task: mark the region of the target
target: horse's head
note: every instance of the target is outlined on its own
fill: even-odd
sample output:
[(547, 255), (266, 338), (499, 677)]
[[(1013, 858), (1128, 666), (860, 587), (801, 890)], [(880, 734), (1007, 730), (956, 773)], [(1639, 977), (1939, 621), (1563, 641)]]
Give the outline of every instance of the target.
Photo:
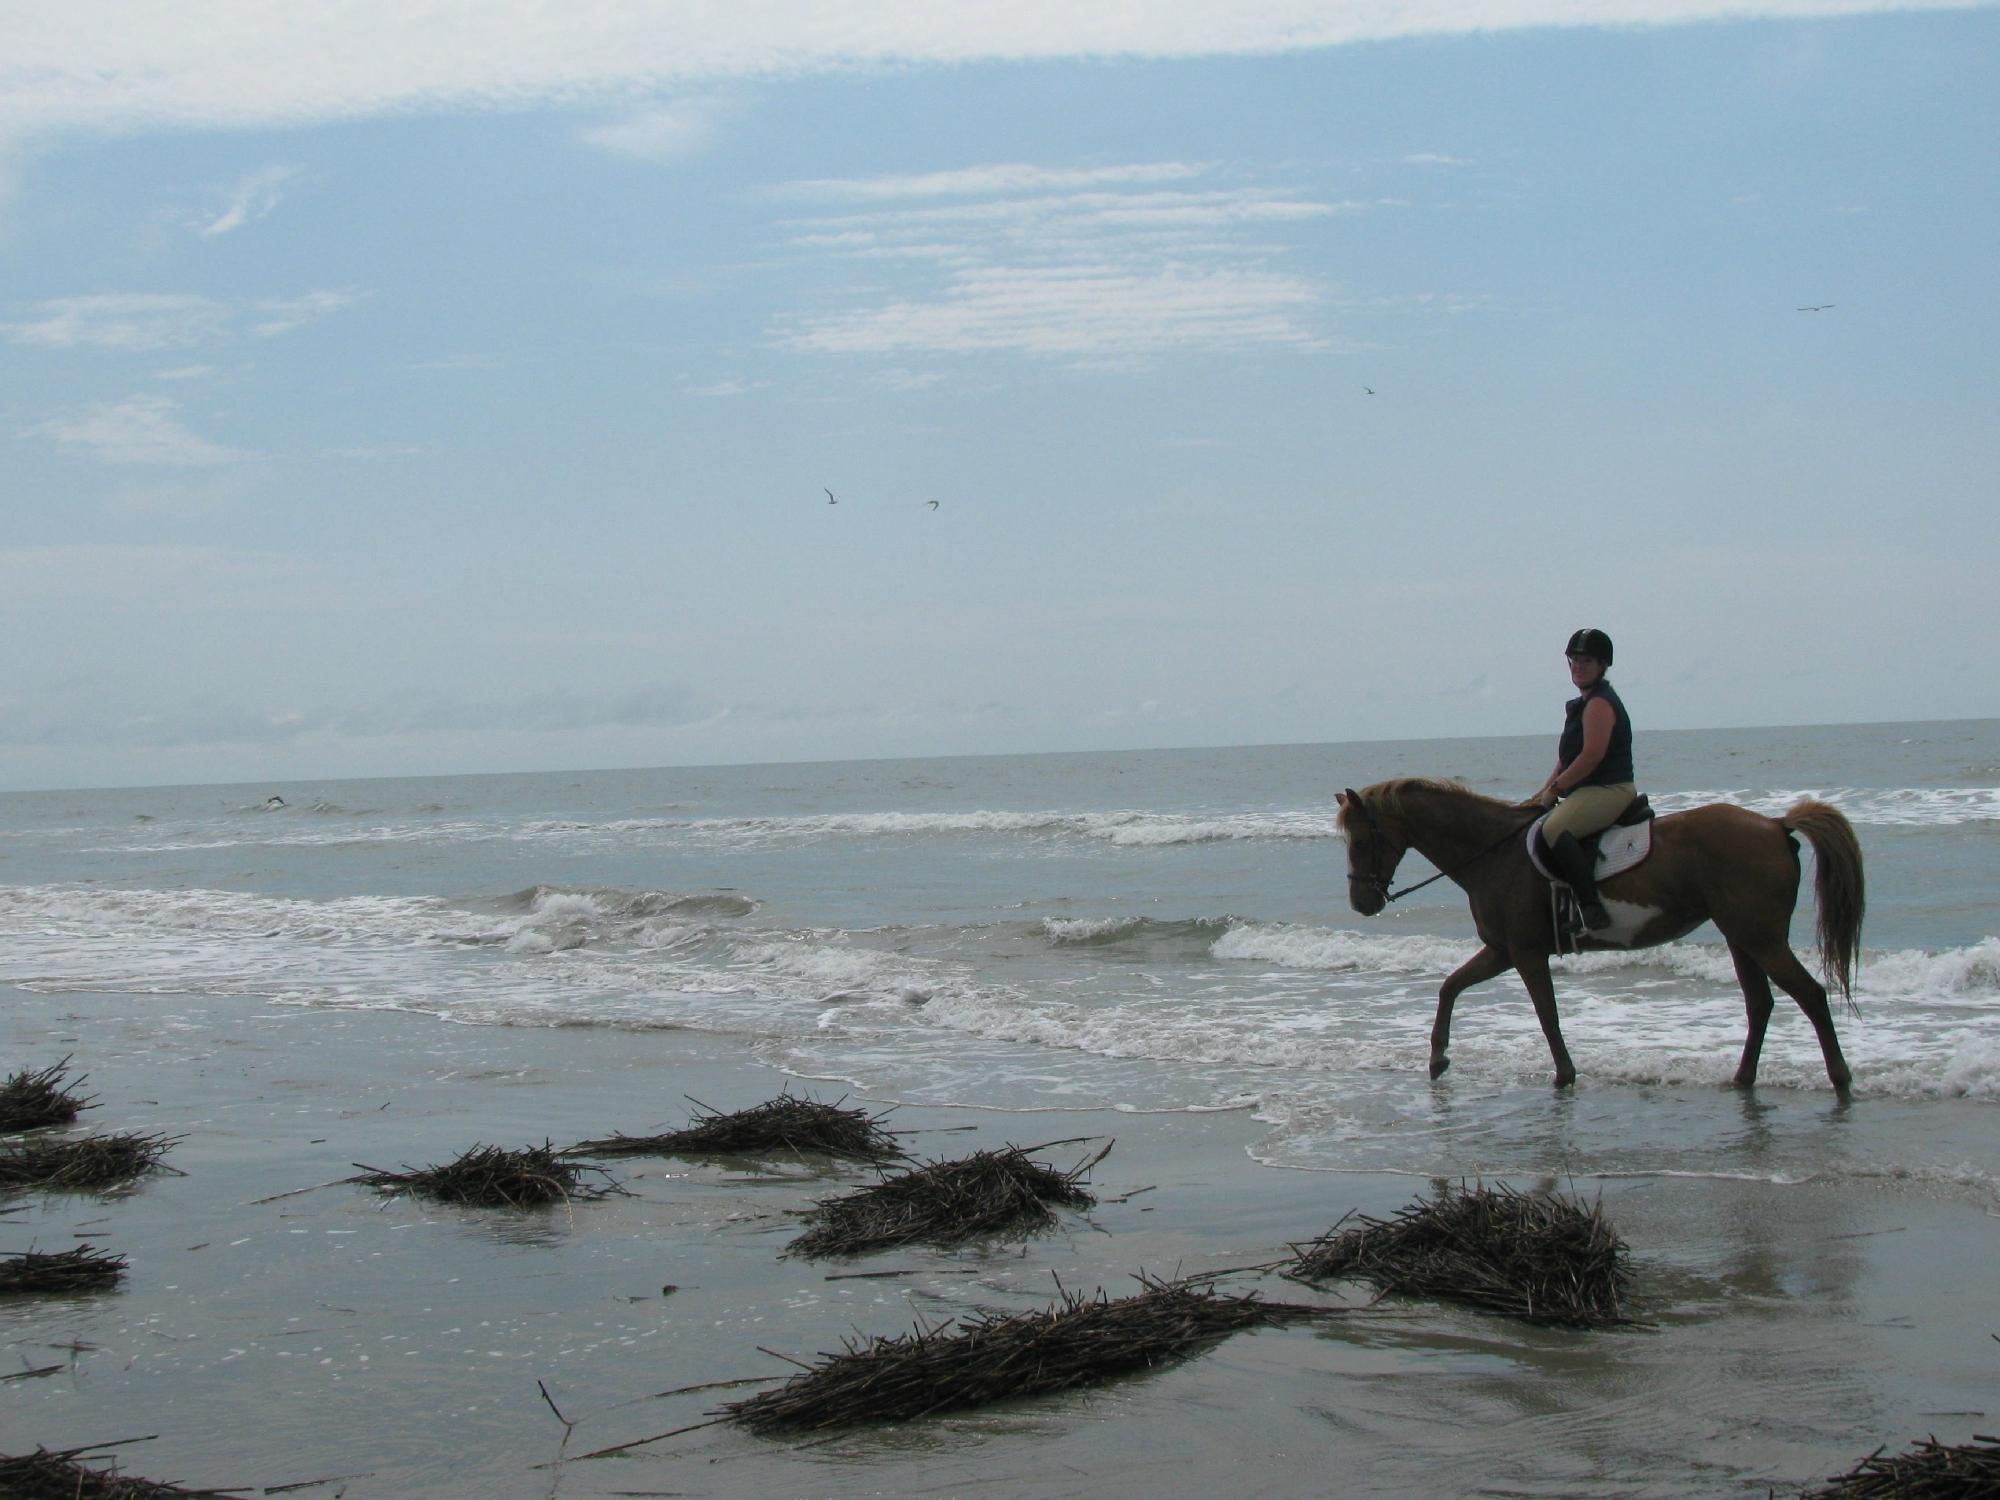
[(1350, 906), (1361, 915), (1373, 916), (1385, 908), (1396, 869), (1408, 846), (1392, 809), (1369, 802), (1362, 794), (1350, 788), (1339, 795), (1337, 822), (1347, 844), (1348, 881)]

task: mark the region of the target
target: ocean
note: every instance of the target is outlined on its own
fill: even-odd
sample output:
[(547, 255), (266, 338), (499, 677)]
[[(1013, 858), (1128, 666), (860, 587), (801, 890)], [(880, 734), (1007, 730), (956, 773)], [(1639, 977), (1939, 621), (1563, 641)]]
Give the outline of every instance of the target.
[[(1477, 946), (1462, 896), (1444, 881), (1368, 920), (1348, 909), (1334, 793), (1397, 774), (1449, 775), (1492, 795), (1524, 795), (1546, 774), (1553, 738), (1501, 738), (12, 794), (0, 796), (0, 982), (33, 991), (127, 995), (133, 1018), (170, 1017), (181, 995), (249, 997), (276, 1007), (402, 1013), (453, 1026), (704, 1032), (734, 1039), (770, 1068), (876, 1099), (992, 1110), (1252, 1111), (1261, 1131), (1251, 1155), (1274, 1167), (1446, 1177), (1517, 1173), (1905, 1180), (2000, 1207), (2000, 899), (2000, 720), (1643, 733), (1640, 782), (1661, 812), (1722, 800), (1776, 814), (1807, 793), (1841, 808), (1863, 842), (1870, 903), (1854, 1005), (1835, 1012), (1855, 1080), (1852, 1110), (1827, 1110), (1775, 1132), (1763, 1108), (1831, 1097), (1809, 1026), (1782, 994), (1753, 1097), (1726, 1089), (1742, 1039), (1744, 1007), (1714, 929), (1660, 949), (1559, 960), (1556, 990), (1580, 1085), (1552, 1098), (1548, 1054), (1518, 979), (1505, 975), (1460, 999), (1450, 1074), (1426, 1078), (1427, 1035), (1437, 983)], [(1810, 884), (1794, 918), (1794, 947), (1811, 963)], [(1413, 853), (1399, 874), (1405, 883), (1431, 872)]]

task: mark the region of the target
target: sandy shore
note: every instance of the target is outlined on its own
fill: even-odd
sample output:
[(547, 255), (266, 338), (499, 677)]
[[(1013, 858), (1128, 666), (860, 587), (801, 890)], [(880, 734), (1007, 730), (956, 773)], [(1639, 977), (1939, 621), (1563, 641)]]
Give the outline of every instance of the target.
[[(1109, 1202), (1057, 1235), (968, 1254), (913, 1250), (833, 1265), (781, 1259), (798, 1207), (868, 1176), (631, 1160), (617, 1174), (633, 1195), (532, 1216), (448, 1209), (338, 1185), (258, 1203), (375, 1166), (429, 1165), (479, 1142), (514, 1145), (680, 1125), (692, 1096), (724, 1110), (761, 1102), (785, 1082), (727, 1038), (675, 1032), (477, 1028), (394, 1014), (304, 1010), (237, 999), (0, 993), (6, 1071), (74, 1056), (99, 1101), (89, 1126), (174, 1133), (176, 1168), (121, 1196), (31, 1197), (0, 1202), (0, 1250), (61, 1249), (81, 1238), (131, 1257), (130, 1279), (112, 1294), (0, 1304), (6, 1368), (58, 1372), (0, 1382), (6, 1452), (158, 1434), (121, 1451), (130, 1471), (195, 1485), (264, 1487), (332, 1480), (298, 1494), (460, 1497), (678, 1495), (1698, 1494), (1787, 1492), (1846, 1468), (1878, 1444), (1992, 1431), (2000, 1370), (1997, 1221), (1984, 1203), (1922, 1187), (1654, 1178), (1585, 1183), (1635, 1250), (1645, 1328), (1593, 1334), (1540, 1331), (1432, 1305), (1382, 1304), (1325, 1326), (1244, 1334), (1192, 1363), (1098, 1391), (795, 1446), (717, 1426), (607, 1460), (537, 1465), (701, 1420), (719, 1393), (655, 1397), (682, 1385), (780, 1373), (795, 1358), (969, 1311), (1046, 1306), (1055, 1286), (1128, 1292), (1135, 1272), (1184, 1273), (1271, 1261), (1352, 1210), (1389, 1213), (1429, 1186), (1419, 1179), (1271, 1170), (1246, 1155), (1261, 1131), (1249, 1114), (1150, 1115), (899, 1109), (891, 1120), (927, 1158), (1087, 1135), (1117, 1138), (1093, 1185)], [(1231, 1285), (1297, 1299), (1299, 1288), (1245, 1277)]]

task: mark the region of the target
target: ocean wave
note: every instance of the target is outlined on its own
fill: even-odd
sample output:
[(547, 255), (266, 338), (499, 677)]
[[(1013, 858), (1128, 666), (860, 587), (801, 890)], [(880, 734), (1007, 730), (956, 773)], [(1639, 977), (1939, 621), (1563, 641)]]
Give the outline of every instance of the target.
[(1324, 839), (1338, 837), (1331, 813), (1284, 811), (1222, 814), (1174, 814), (1129, 810), (1092, 812), (978, 810), (959, 812), (875, 812), (683, 820), (667, 818), (619, 819), (596, 823), (574, 820), (546, 820), (527, 823), (519, 830), (522, 838), (573, 841), (580, 838), (676, 842), (713, 847), (755, 847), (813, 842), (833, 838), (907, 838), (978, 835), (1075, 838), (1125, 847), (1155, 847), (1234, 840)]
[(1858, 825), (1929, 827), (2000, 821), (2000, 786), (1963, 786), (1914, 788), (1859, 788), (1845, 787), (1780, 790), (1739, 789), (1651, 793), (1650, 800), (1661, 813), (1677, 812), (1705, 804), (1726, 803), (1779, 818), (1800, 799), (1811, 798), (1830, 803)]
[(1135, 916), (1095, 918), (1045, 918), (1041, 925), (1043, 936), (1054, 947), (1101, 947), (1187, 940), (1211, 940), (1234, 925), (1231, 917), (1166, 920)]
[[(1300, 970), (1435, 974), (1441, 978), (1472, 955), (1477, 946), (1473, 939), (1365, 934), (1350, 929), (1247, 923), (1236, 924), (1216, 940), (1210, 951), (1217, 959), (1261, 962)], [(2000, 937), (1988, 937), (1969, 947), (1938, 951), (1917, 949), (1864, 953), (1855, 984), (1856, 995), (1878, 1000), (1983, 1001), (2000, 995)], [(1653, 973), (1735, 989), (1734, 965), (1725, 946), (1718, 943), (1672, 943), (1651, 948), (1572, 955), (1555, 961), (1558, 973), (1587, 978)]]

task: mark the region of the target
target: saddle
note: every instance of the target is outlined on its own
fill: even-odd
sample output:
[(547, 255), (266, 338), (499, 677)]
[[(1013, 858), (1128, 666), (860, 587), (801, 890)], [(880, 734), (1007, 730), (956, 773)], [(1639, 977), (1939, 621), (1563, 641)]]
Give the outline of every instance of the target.
[[(1595, 855), (1595, 877), (1599, 882), (1639, 866), (1652, 853), (1652, 821), (1656, 814), (1645, 794), (1638, 794), (1609, 828), (1578, 841), (1582, 849)], [(1535, 820), (1526, 831), (1526, 847), (1532, 866), (1550, 883), (1559, 952), (1578, 952), (1578, 941), (1583, 927), (1575, 912), (1575, 898), (1567, 882), (1544, 861), (1539, 835), (1547, 814)], [(1608, 933), (1599, 935), (1601, 941), (1623, 941)]]

